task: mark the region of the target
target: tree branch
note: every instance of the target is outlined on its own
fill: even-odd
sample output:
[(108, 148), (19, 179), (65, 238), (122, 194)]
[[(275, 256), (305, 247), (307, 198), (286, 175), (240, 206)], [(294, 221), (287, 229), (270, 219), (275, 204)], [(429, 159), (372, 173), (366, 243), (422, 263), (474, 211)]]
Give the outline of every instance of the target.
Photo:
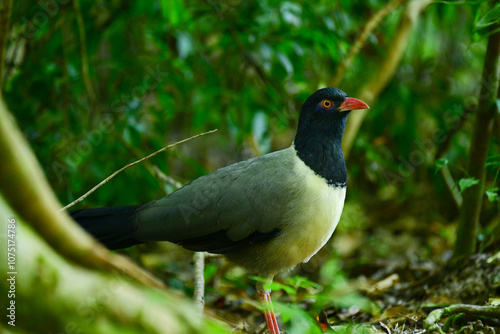
[[(362, 87), (360, 92), (357, 97), (369, 104), (371, 104), (385, 87), (393, 76), (398, 66), (409, 39), (410, 34), (417, 22), (420, 14), (433, 0), (412, 0), (407, 3), (402, 14), (396, 34), (391, 43), (387, 46), (388, 53), (380, 67), (378, 72)], [(350, 115), (344, 137), (343, 144), (343, 151), (347, 161), (353, 144), (362, 123), (368, 110), (358, 110)]]
[(68, 208), (82, 201), (91, 194), (118, 174), (126, 169), (142, 162), (160, 153), (173, 147), (204, 135), (210, 134), (219, 130), (215, 129), (202, 133), (198, 134), (189, 138), (179, 141), (173, 144), (167, 146), (157, 151), (127, 165), (121, 168), (114, 172), (108, 177), (95, 186), (90, 190), (76, 200), (65, 206), (58, 211), (64, 211)]
[(0, 190), (14, 210), (19, 213), (24, 220), (30, 223), (41, 236), (57, 251), (73, 261), (91, 268), (95, 268), (122, 273), (146, 285), (155, 287), (164, 288), (164, 283), (123, 256), (110, 252), (84, 231), (64, 213), (57, 212), (60, 206), (50, 187), (40, 166), (25, 139), (17, 127), (12, 116), (8, 113), (3, 103), (0, 100), (0, 155), (3, 161), (0, 165)]
[(163, 182), (172, 186), (176, 189), (180, 188), (184, 185), (180, 182), (174, 178), (163, 173), (159, 167), (153, 164), (152, 169), (153, 173), (156, 178)]
[(404, 1), (408, 0), (392, 0), (385, 6), (376, 12), (365, 25), (361, 33), (355, 42), (350, 49), (347, 55), (337, 69), (336, 74), (331, 83), (330, 87), (337, 87), (341, 82), (344, 76), (347, 69), (351, 64), (354, 58), (361, 50), (367, 39), (374, 29), (379, 26), (383, 19), (387, 15)]
[(439, 326), (437, 322), (444, 318), (445, 318), (463, 313), (467, 314), (467, 315), (491, 317), (493, 319), (498, 319), (500, 316), (500, 306), (480, 306), (472, 305), (459, 304), (453, 305), (443, 308), (432, 311), (424, 321), (424, 326), (429, 333), (436, 332), (442, 334), (446, 334)]

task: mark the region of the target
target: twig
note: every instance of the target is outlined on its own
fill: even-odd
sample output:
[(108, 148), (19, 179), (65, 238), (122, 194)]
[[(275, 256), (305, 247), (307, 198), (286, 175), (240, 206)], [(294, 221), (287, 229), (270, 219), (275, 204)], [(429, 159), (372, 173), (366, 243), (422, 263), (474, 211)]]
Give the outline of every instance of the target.
[(470, 315), (490, 317), (496, 319), (500, 317), (500, 305), (488, 306), (481, 306), (461, 304), (454, 305), (432, 311), (424, 321), (424, 327), (430, 332), (437, 332), (441, 334), (445, 333), (437, 323), (439, 321), (444, 318), (463, 313)]
[(95, 186), (89, 191), (76, 200), (72, 202), (65, 206), (58, 211), (64, 211), (70, 207), (82, 201), (91, 194), (115, 176), (124, 170), (152, 157), (166, 150), (178, 145), (202, 136), (216, 132), (219, 130), (215, 129), (202, 133), (196, 135), (167, 146), (159, 150), (125, 166), (121, 168), (113, 173), (108, 177)]
[(194, 299), (196, 304), (198, 308), (199, 313), (202, 314), (204, 307), (204, 288), (205, 284), (204, 277), (205, 252), (196, 252), (194, 255)]
[(87, 50), (86, 39), (84, 24), (80, 6), (79, 0), (74, 0), (73, 3), (74, 7), (79, 31), (80, 47), (82, 66), (82, 75), (85, 87), (89, 98), (92, 103), (96, 101), (96, 96), (90, 80), (89, 73), (89, 66)]
[(182, 183), (169, 176), (165, 174), (155, 165), (155, 166), (151, 167), (153, 168), (153, 172), (156, 177), (163, 182), (171, 185), (177, 189), (181, 188), (182, 187)]
[(378, 323), (382, 326), (380, 327), (384, 328), (386, 330), (387, 334), (392, 334), (391, 330), (385, 323), (381, 322)]
[(372, 32), (382, 21), (387, 15), (404, 1), (407, 0), (393, 0), (385, 6), (376, 12), (369, 20), (365, 25), (361, 33), (355, 42), (350, 49), (347, 55), (337, 69), (336, 74), (331, 83), (331, 87), (337, 87), (341, 82), (344, 76), (347, 69), (351, 64), (354, 58), (361, 50), (367, 39)]
[(441, 168), (440, 172), (443, 179), (457, 207), (459, 210), (463, 202), (463, 199), (459, 191), (453, 178), (447, 165), (446, 165)]

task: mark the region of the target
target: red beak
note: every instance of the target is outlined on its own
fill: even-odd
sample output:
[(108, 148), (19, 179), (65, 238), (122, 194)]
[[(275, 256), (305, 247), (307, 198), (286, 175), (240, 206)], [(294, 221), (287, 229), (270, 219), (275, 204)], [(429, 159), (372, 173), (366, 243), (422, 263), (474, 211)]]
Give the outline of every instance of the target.
[(355, 110), (362, 109), (369, 109), (369, 107), (367, 104), (360, 100), (355, 98), (347, 97), (338, 109), (341, 111)]

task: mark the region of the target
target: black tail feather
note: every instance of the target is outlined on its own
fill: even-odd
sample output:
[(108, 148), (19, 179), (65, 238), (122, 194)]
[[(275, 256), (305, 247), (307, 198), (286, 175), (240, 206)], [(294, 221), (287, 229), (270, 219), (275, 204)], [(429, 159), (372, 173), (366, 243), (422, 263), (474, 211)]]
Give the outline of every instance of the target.
[(133, 223), (133, 215), (140, 206), (136, 206), (130, 206), (108, 207), (92, 209), (86, 209), (70, 212), (69, 213), (72, 218), (89, 233), (102, 243), (109, 249), (117, 249), (126, 248), (143, 242), (132, 237), (134, 228)]

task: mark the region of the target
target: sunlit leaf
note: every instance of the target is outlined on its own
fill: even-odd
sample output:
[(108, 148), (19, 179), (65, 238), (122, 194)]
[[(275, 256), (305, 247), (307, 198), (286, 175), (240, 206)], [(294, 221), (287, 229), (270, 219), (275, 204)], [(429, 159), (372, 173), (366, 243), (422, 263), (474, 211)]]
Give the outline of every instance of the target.
[(184, 20), (189, 19), (189, 13), (185, 8), (182, 0), (160, 0), (162, 16), (173, 26), (177, 26)]
[(317, 289), (323, 289), (322, 285), (319, 284), (315, 282), (311, 281), (305, 277), (296, 275), (298, 276), (290, 277), (287, 279), (287, 283), (293, 286), (302, 288), (307, 289), (312, 289), (310, 288)]
[(486, 161), (485, 167), (500, 167), (500, 155), (494, 155), (487, 158), (487, 163)]
[(469, 188), (479, 183), (479, 180), (478, 180), (474, 178), (463, 178), (459, 180), (458, 184), (460, 189), (460, 193), (461, 193), (468, 188)]
[(493, 202), (499, 198), (499, 193), (498, 195), (499, 189), (498, 187), (494, 187), (486, 190), (486, 194), (490, 202)]
[(271, 291), (277, 291), (282, 290), (289, 294), (290, 295), (295, 295), (297, 294), (296, 290), (292, 287), (288, 285), (273, 281), (269, 286), (268, 286)]
[(275, 305), (275, 309), (281, 314), (281, 318), (284, 323), (288, 324), (287, 329), (287, 333), (294, 334), (318, 334), (322, 333), (322, 332), (314, 318), (309, 314), (305, 311), (296, 305), (294, 305), (276, 302)]
[(298, 27), (301, 25), (302, 9), (300, 5), (296, 3), (287, 1), (286, 1), (281, 4), (280, 10), (282, 15), (283, 20), (289, 24), (294, 25), (292, 26)]
[(474, 31), (477, 32), (493, 25), (497, 24), (500, 20), (500, 4), (496, 2), (496, 5), (480, 18), (476, 24), (475, 23)]
[(293, 66), (291, 62), (288, 57), (284, 54), (280, 52), (277, 53), (278, 58), (285, 69), (289, 75), (293, 74)]
[(445, 158), (439, 158), (441, 159), (436, 160), (435, 165), (435, 174), (437, 174), (443, 167), (449, 163), (449, 161)]
[(208, 281), (214, 277), (218, 270), (218, 268), (216, 265), (212, 264), (207, 264), (204, 269), (204, 280), (207, 281)]
[(260, 153), (268, 153), (270, 149), (270, 144), (271, 142), (269, 134), (269, 127), (268, 118), (267, 114), (262, 111), (258, 111), (253, 118), (252, 123), (252, 131), (254, 143), (258, 146)]

